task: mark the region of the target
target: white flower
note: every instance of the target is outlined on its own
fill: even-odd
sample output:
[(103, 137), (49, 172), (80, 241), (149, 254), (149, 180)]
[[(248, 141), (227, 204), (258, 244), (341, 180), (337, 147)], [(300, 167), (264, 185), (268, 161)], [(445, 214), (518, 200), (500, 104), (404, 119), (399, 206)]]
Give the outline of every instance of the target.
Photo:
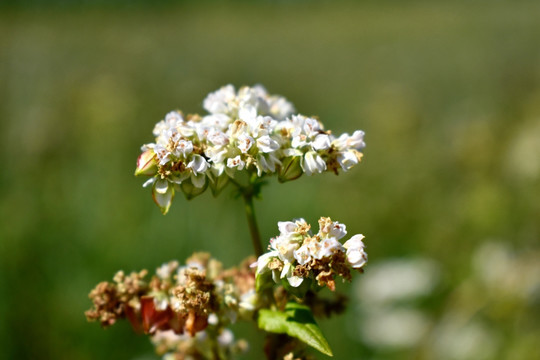
[(254, 289), (252, 289), (247, 292), (241, 295), (239, 304), (238, 304), (240, 308), (241, 308), (248, 311), (255, 311), (258, 298), (258, 297)]
[[(324, 125), (317, 119), (294, 113), (294, 106), (280, 95), (270, 95), (262, 86), (242, 87), (237, 92), (232, 85), (227, 85), (207, 95), (203, 103), (208, 115), (191, 115), (185, 119), (180, 111), (170, 111), (153, 129), (155, 140), (141, 148), (144, 154), (140, 156), (137, 165), (136, 175), (158, 176), (177, 185), (189, 177), (194, 186), (204, 191), (208, 175), (213, 192), (217, 193), (215, 180), (225, 172), (231, 178), (237, 178), (237, 172), (244, 172), (247, 178), (255, 174), (259, 177), (269, 174), (277, 173), (280, 181), (294, 180), (306, 172), (307, 176), (331, 170), (337, 173), (340, 167), (346, 172), (360, 161), (362, 154), (358, 151), (365, 147), (363, 131), (355, 131), (352, 135), (344, 134), (336, 138), (330, 131), (324, 131)], [(173, 193), (172, 187), (167, 193), (168, 198), (158, 202), (170, 204)], [(189, 185), (185, 184), (180, 188), (189, 196)], [(144, 186), (155, 184), (156, 179), (150, 179)], [(158, 196), (166, 195), (154, 190)], [(228, 184), (225, 179), (219, 184)]]
[(155, 145), (154, 147), (154, 151), (159, 161), (159, 165), (164, 165), (168, 162), (170, 161), (171, 153), (170, 151), (169, 151), (164, 147), (160, 145)]
[(293, 270), (294, 268), (291, 263), (285, 263), (281, 273), (280, 278), (286, 278), (289, 283), (292, 287), (296, 287), (300, 286), (304, 279), (301, 277), (293, 275)]
[(302, 159), (301, 166), (305, 173), (309, 176), (315, 173), (321, 173), (326, 170), (326, 164), (322, 158), (314, 151), (308, 151)]
[(294, 252), (294, 256), (298, 263), (298, 264), (303, 265), (311, 261), (312, 257), (312, 254), (307, 244), (304, 244)]
[(303, 129), (304, 133), (308, 135), (309, 137), (313, 137), (319, 133), (322, 129), (322, 127), (318, 120), (311, 118), (306, 118), (304, 123), (303, 125)]
[(333, 222), (328, 218), (320, 218), (319, 223), (320, 229), (319, 234), (322, 238), (333, 237), (339, 240), (344, 237), (347, 233), (345, 225), (338, 222)]
[(263, 273), (269, 270), (267, 266), (270, 261), (274, 258), (278, 256), (278, 252), (274, 250), (264, 254), (260, 256), (259, 257), (256, 263), (257, 265), (257, 269), (256, 273), (259, 274), (259, 273)]
[(208, 136), (208, 140), (214, 145), (219, 146), (224, 146), (228, 144), (229, 142), (229, 138), (226, 134), (219, 130), (213, 129), (209, 132)]
[(280, 232), (281, 235), (288, 235), (294, 233), (297, 227), (297, 222), (301, 222), (305, 223), (305, 219), (299, 219), (295, 222), (289, 221), (282, 221), (278, 222), (278, 228)]
[(292, 241), (287, 237), (278, 236), (280, 237), (275, 238), (273, 242), (271, 243), (274, 248), (278, 251), (278, 257), (284, 262), (289, 263), (294, 262), (294, 251), (301, 247), (297, 241)]
[(269, 111), (270, 115), (278, 120), (282, 120), (292, 114), (295, 110), (293, 105), (284, 98), (279, 96), (273, 96), (268, 99)]
[(343, 150), (354, 149), (360, 150), (365, 147), (365, 143), (363, 139), (364, 137), (364, 132), (360, 130), (356, 130), (350, 137), (346, 132), (332, 142), (335, 147), (339, 150)]
[(344, 171), (351, 169), (354, 165), (358, 164), (358, 159), (355, 152), (353, 151), (348, 151), (341, 153), (337, 156), (337, 160), (340, 165)]
[(156, 124), (153, 130), (153, 134), (157, 137), (164, 133), (168, 130), (176, 128), (178, 124), (184, 121), (182, 116), (179, 112), (175, 111), (170, 111), (172, 112), (167, 113), (164, 120), (161, 121)]
[(237, 170), (241, 170), (244, 168), (245, 164), (245, 162), (241, 159), (240, 155), (235, 156), (237, 157), (227, 159), (227, 167), (232, 168), (236, 168)]
[(232, 119), (228, 116), (229, 115), (217, 113), (219, 114), (215, 114), (204, 116), (201, 123), (205, 125), (204, 126), (216, 129), (222, 131), (226, 130), (229, 125)]
[(266, 135), (257, 139), (257, 146), (259, 150), (265, 153), (267, 153), (275, 151), (280, 147), (278, 143), (267, 135)]
[(312, 146), (313, 150), (325, 150), (330, 148), (331, 144), (329, 135), (325, 134), (318, 134), (317, 136), (316, 134), (314, 141), (312, 142)]
[(176, 261), (172, 261), (168, 263), (165, 263), (156, 270), (156, 274), (162, 279), (168, 279), (171, 277), (172, 271), (178, 267), (178, 262)]
[(250, 136), (246, 134), (241, 134), (238, 138), (237, 140), (238, 144), (237, 146), (243, 154), (247, 153), (253, 144), (254, 143), (254, 139)]
[(192, 160), (188, 163), (189, 164), (185, 167), (191, 169), (195, 175), (202, 173), (203, 173), (209, 168), (209, 164), (208, 163), (201, 155), (196, 154), (192, 156)]
[(277, 165), (281, 165), (281, 163), (276, 156), (272, 153), (265, 154), (261, 153), (260, 152), (257, 156), (257, 160), (256, 164), (258, 173), (258, 176), (261, 176), (262, 172), (270, 173), (274, 173), (276, 171), (276, 167)]
[(224, 329), (218, 337), (217, 339), (220, 346), (225, 347), (231, 345), (234, 341), (234, 336), (231, 330), (227, 329)]
[(182, 139), (177, 142), (175, 147), (173, 151), (173, 154), (178, 158), (181, 154), (184, 158), (188, 156), (193, 150), (193, 144), (191, 141)]
[(364, 250), (364, 244), (362, 240), (365, 236), (358, 234), (350, 238), (343, 246), (347, 251), (346, 253), (348, 262), (350, 263), (353, 268), (360, 268), (364, 266), (367, 261), (367, 254)]
[(288, 277), (287, 278), (287, 279), (289, 283), (292, 287), (299, 287), (302, 283), (304, 279), (301, 277), (292, 275)]
[(203, 102), (203, 106), (209, 113), (216, 114), (220, 113), (225, 114), (229, 112), (231, 108), (231, 103), (235, 100), (236, 96), (234, 87), (231, 85), (227, 85), (214, 92), (210, 93)]
[(334, 238), (328, 238), (321, 241), (319, 250), (315, 257), (315, 258), (320, 260), (321, 259), (325, 257), (330, 257), (335, 253), (341, 251), (343, 251), (343, 245), (338, 241)]

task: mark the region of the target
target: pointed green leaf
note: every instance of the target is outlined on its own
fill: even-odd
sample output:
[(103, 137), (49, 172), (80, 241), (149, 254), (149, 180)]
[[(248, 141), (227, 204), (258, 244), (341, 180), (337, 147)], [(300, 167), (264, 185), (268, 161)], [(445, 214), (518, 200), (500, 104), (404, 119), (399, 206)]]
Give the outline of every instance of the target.
[(329, 356), (333, 356), (332, 352), (328, 344), (316, 322), (309, 307), (295, 303), (289, 302), (286, 307), (284, 312), (264, 309), (259, 311), (258, 324), (259, 328), (269, 332), (278, 333), (284, 333), (296, 338)]

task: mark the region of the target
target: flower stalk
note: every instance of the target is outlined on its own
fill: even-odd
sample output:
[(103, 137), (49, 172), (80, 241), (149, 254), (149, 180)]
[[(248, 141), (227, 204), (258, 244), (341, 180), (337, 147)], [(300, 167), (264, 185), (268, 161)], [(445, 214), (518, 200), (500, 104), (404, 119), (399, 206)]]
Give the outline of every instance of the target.
[(259, 231), (256, 220), (254, 207), (253, 200), (254, 195), (252, 191), (243, 191), (242, 195), (244, 202), (244, 206), (249, 228), (254, 251), (257, 257), (261, 256), (263, 253), (263, 249), (262, 249), (260, 232)]

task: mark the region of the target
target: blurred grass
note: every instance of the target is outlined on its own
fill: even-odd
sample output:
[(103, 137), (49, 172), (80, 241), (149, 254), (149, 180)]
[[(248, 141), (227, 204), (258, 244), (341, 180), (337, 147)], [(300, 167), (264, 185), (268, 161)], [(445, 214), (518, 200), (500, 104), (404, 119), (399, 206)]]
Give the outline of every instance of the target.
[[(85, 320), (82, 312), (90, 306), (86, 295), (97, 282), (111, 278), (115, 270), (151, 269), (172, 258), (183, 259), (195, 250), (210, 251), (230, 267), (252, 252), (241, 204), (227, 191), (215, 200), (208, 193), (189, 202), (177, 197), (169, 215), (162, 217), (148, 193), (132, 175), (141, 144), (152, 140), (151, 127), (169, 110), (179, 108), (187, 113), (200, 112), (203, 96), (225, 84), (263, 84), (272, 93), (284, 94), (302, 113), (315, 114), (336, 133), (365, 129), (367, 146), (363, 163), (346, 175), (307, 178), (281, 185), (272, 180), (256, 206), (264, 238), (276, 235), (276, 222), (301, 216), (314, 223), (323, 214), (347, 224), (350, 233), (365, 233), (371, 262), (391, 256), (425, 255), (441, 262), (445, 289), (425, 311), (438, 312), (449, 294), (470, 271), (470, 253), (483, 241), (496, 238), (521, 251), (538, 248), (540, 231), (540, 27), (538, 2), (342, 2), (189, 3), (178, 5), (108, 9), (3, 8), (0, 14), (0, 142), (2, 169), (0, 173), (0, 348), (5, 359), (127, 359), (153, 352), (146, 338), (133, 336), (125, 323), (105, 332)], [(355, 322), (351, 314), (322, 323), (337, 359), (376, 358), (352, 333), (342, 334), (343, 325)], [(506, 334), (522, 330), (513, 323), (495, 323)], [(415, 352), (388, 353), (385, 358), (406, 359)], [(249, 358), (261, 358), (253, 349)]]

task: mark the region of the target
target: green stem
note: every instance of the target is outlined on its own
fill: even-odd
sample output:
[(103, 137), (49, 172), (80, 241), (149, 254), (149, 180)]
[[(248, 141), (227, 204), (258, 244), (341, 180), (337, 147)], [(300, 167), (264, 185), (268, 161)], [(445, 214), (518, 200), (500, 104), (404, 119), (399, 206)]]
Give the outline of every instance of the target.
[(244, 200), (245, 210), (252, 241), (256, 256), (258, 257), (263, 254), (263, 249), (262, 249), (260, 232), (259, 231), (256, 220), (253, 203), (253, 199), (254, 195), (252, 191), (243, 191), (242, 194)]

